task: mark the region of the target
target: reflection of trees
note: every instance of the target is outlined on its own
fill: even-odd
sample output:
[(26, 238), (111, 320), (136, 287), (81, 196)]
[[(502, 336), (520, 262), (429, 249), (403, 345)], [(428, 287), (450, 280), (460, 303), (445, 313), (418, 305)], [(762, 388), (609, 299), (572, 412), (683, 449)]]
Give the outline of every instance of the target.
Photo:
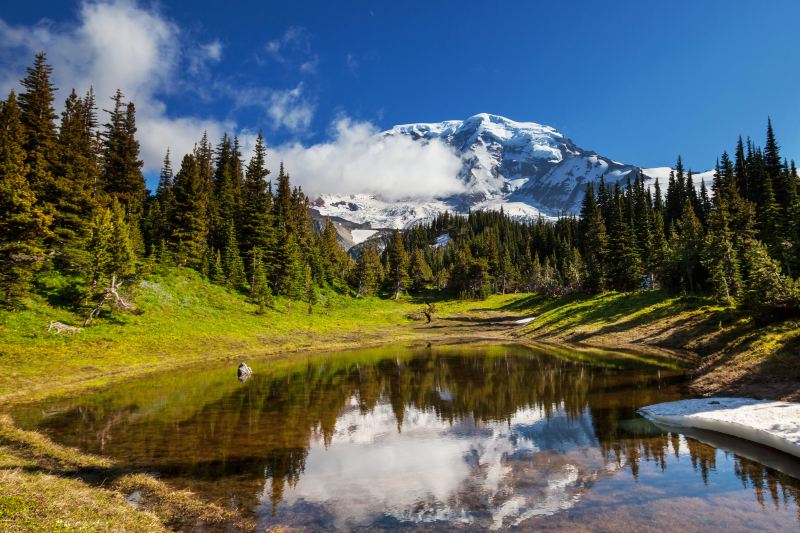
[[(618, 425), (612, 430), (613, 424), (608, 424), (610, 420), (619, 420), (615, 417), (606, 417), (605, 438), (600, 439), (601, 447), (608, 460), (615, 461), (620, 467), (624, 463), (629, 469), (634, 479), (638, 479), (641, 463), (652, 463), (663, 471), (668, 469), (667, 455), (672, 452), (676, 458), (683, 452), (689, 457), (693, 469), (708, 486), (711, 473), (717, 470), (718, 448), (688, 436), (682, 438), (679, 433), (658, 431), (651, 425), (642, 420), (643, 423), (628, 426)], [(800, 481), (739, 455), (731, 453), (734, 472), (744, 488), (752, 488), (757, 501), (764, 508), (767, 492), (772, 503), (777, 510), (782, 505), (788, 509), (793, 504), (798, 514), (798, 522), (800, 522)]]
[[(172, 389), (169, 400), (180, 404), (158, 410), (159, 397), (148, 391), (149, 396), (137, 397), (131, 389), (122, 389), (127, 396), (114, 398), (113, 391), (104, 393), (102, 401), (88, 399), (71, 410), (48, 419), (46, 427), (57, 428), (59, 435), (69, 435), (73, 442), (96, 452), (102, 444), (104, 452), (135, 466), (158, 470), (164, 474), (209, 482), (233, 477), (245, 480), (268, 478), (267, 492), (274, 504), (280, 501), (286, 487), (296, 484), (303, 472), (310, 443), (318, 437), (327, 447), (335, 434), (337, 421), (345, 408), (367, 413), (384, 400), (390, 404), (401, 432), (407, 407), (435, 413), (443, 420), (507, 421), (522, 408), (538, 408), (548, 420), (557, 414), (577, 423), (591, 425), (606, 460), (627, 465), (635, 479), (644, 461), (666, 470), (670, 451), (678, 455), (683, 442), (696, 472), (706, 481), (716, 466), (716, 448), (655, 429), (634, 413), (642, 405), (677, 399), (671, 375), (645, 370), (598, 367), (534, 353), (521, 353), (521, 348), (499, 348), (487, 356), (483, 351), (434, 350), (410, 351), (365, 360), (329, 359), (300, 365), (278, 376), (257, 373), (241, 386), (233, 377), (218, 386), (193, 385), (198, 392), (184, 396)], [(797, 482), (736, 456), (736, 473), (744, 485), (752, 487), (760, 503), (768, 492), (773, 503), (797, 501)]]

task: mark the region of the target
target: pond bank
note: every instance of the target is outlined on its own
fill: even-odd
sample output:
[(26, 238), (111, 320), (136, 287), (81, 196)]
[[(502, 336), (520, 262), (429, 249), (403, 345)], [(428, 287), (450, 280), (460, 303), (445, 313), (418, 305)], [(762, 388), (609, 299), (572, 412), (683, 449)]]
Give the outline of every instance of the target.
[(511, 338), (592, 346), (605, 349), (626, 350), (673, 356), (690, 363), (693, 368), (690, 389), (699, 396), (724, 395), (788, 401), (800, 401), (800, 321), (796, 318), (760, 323), (747, 312), (719, 307), (710, 298), (688, 297), (672, 297), (658, 290), (631, 294), (609, 293), (595, 296), (564, 297), (555, 300), (533, 295), (514, 304), (514, 308), (523, 309), (538, 315), (534, 321), (510, 333)]

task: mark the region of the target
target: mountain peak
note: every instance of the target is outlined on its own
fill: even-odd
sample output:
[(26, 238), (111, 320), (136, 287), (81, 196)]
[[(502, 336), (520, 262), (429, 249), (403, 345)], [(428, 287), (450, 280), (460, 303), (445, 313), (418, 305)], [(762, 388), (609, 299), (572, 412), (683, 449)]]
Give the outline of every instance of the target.
[(384, 136), (405, 136), (418, 143), (441, 142), (461, 158), (462, 166), (457, 177), (463, 182), (465, 192), (444, 198), (434, 198), (424, 205), (410, 202), (389, 204), (378, 198), (361, 198), (357, 201), (345, 199), (345, 195), (328, 196), (319, 208), (320, 212), (357, 222), (399, 226), (410, 224), (420, 215), (426, 219), (432, 211), (444, 209), (457, 212), (505, 207), (507, 212), (519, 218), (554, 217), (579, 210), (587, 182), (597, 182), (602, 175), (607, 183), (622, 182), (642, 171), (637, 167), (621, 163), (579, 147), (553, 127), (533, 122), (518, 122), (497, 114), (479, 113), (462, 120), (398, 125), (384, 132)]
[(478, 113), (463, 121), (464, 124), (487, 124), (496, 125), (511, 130), (525, 130), (542, 134), (549, 134), (562, 139), (563, 135), (554, 128), (550, 126), (544, 125), (534, 122), (519, 122), (500, 115), (488, 113)]

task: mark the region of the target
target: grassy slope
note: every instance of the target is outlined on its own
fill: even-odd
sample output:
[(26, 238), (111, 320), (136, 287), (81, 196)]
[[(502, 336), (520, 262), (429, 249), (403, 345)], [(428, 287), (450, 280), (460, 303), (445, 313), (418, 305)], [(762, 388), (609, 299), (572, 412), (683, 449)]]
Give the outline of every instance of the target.
[[(0, 401), (28, 400), (100, 385), (149, 371), (210, 360), (235, 359), (245, 356), (270, 356), (301, 350), (342, 348), (407, 340), (433, 333), (409, 327), (420, 323), (408, 318), (422, 309), (421, 302), (402, 299), (398, 301), (370, 298), (355, 299), (327, 293), (309, 316), (306, 303), (294, 303), (289, 310), (287, 301), (277, 298), (274, 308), (261, 315), (241, 296), (204, 281), (196, 272), (185, 269), (172, 269), (163, 274), (152, 276), (136, 289), (136, 301), (143, 313), (137, 315), (118, 313), (104, 316), (76, 335), (56, 335), (45, 331), (53, 319), (71, 325), (80, 325), (83, 318), (61, 308), (51, 306), (43, 299), (32, 300), (25, 311), (12, 313), (0, 311)], [(449, 301), (436, 304), (442, 314), (464, 312), (475, 305), (466, 302)], [(501, 307), (519, 296), (496, 296), (480, 305)]]
[(515, 332), (516, 336), (558, 342), (582, 343), (594, 345), (657, 352), (668, 350), (690, 358), (699, 356), (693, 388), (699, 394), (731, 394), (800, 400), (800, 321), (784, 320), (762, 325), (746, 312), (720, 307), (710, 299), (693, 297), (672, 297), (660, 291), (649, 291), (633, 294), (608, 293), (591, 297), (569, 297), (553, 300), (532, 296), (512, 303), (509, 308), (525, 310), (537, 315), (537, 319), (525, 328)]
[[(139, 315), (116, 313), (99, 320), (76, 335), (55, 335), (45, 332), (51, 319), (80, 326), (80, 317), (39, 300), (32, 302), (27, 311), (0, 314), (0, 400), (19, 395), (29, 398), (45, 393), (51, 394), (79, 386), (98, 385), (113, 379), (172, 364), (183, 364), (204, 360), (236, 357), (246, 354), (268, 354), (317, 347), (338, 347), (383, 340), (387, 331), (407, 321), (406, 315), (420, 306), (407, 303), (388, 302), (373, 298), (356, 300), (332, 295), (328, 305), (319, 305), (310, 316), (305, 305), (295, 303), (289, 313), (285, 301), (277, 301), (274, 309), (258, 316), (255, 308), (240, 296), (208, 283), (191, 270), (172, 270), (165, 274), (152, 277), (137, 289), (136, 301), (143, 313)], [(54, 369), (58, 369), (57, 385), (50, 378)]]

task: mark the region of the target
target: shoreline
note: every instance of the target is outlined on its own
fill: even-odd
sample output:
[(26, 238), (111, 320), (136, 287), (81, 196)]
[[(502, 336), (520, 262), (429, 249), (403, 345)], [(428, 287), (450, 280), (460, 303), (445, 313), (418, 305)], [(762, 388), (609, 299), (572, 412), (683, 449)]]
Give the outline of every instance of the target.
[[(392, 312), (390, 325), (368, 326), (360, 330), (355, 323), (347, 329), (336, 329), (323, 333), (298, 328), (269, 338), (254, 332), (250, 334), (252, 343), (225, 337), (216, 344), (203, 347), (183, 347), (179, 358), (162, 357), (146, 362), (137, 362), (108, 369), (89, 368), (89, 375), (75, 374), (63, 379), (55, 388), (52, 380), (43, 379), (0, 396), (0, 405), (6, 409), (50, 397), (71, 396), (140, 377), (170, 370), (178, 371), (199, 364), (256, 359), (277, 361), (315, 352), (331, 352), (401, 343), (428, 342), (472, 342), (481, 341), (544, 345), (581, 351), (602, 350), (672, 360), (686, 369), (690, 379), (688, 387), (693, 394), (703, 397), (721, 393), (775, 400), (800, 400), (800, 384), (785, 367), (792, 362), (783, 357), (775, 361), (761, 361), (775, 368), (754, 376), (747, 371), (757, 365), (750, 352), (725, 337), (719, 339), (714, 327), (708, 327), (723, 311), (696, 304), (665, 318), (661, 312), (652, 318), (631, 323), (608, 320), (593, 323), (579, 316), (553, 318), (574, 303), (592, 307), (593, 300), (603, 300), (607, 295), (570, 301), (550, 300), (530, 295), (507, 295), (498, 302), (443, 302), (443, 312), (429, 325), (409, 317), (409, 310), (415, 309), (416, 304), (407, 302), (392, 309), (394, 302), (382, 302)], [(616, 295), (616, 298), (633, 300), (631, 311), (642, 312), (641, 295)], [(668, 301), (667, 310), (682, 303), (656, 299), (656, 307)], [(116, 348), (125, 350), (125, 339), (119, 339)], [(531, 318), (532, 312), (535, 317), (520, 324), (519, 318)], [(297, 338), (304, 335), (305, 343), (297, 344)], [(750, 362), (750, 366), (740, 364), (742, 358)], [(225, 344), (240, 344), (226, 349)], [(141, 345), (131, 350), (144, 350)]]

